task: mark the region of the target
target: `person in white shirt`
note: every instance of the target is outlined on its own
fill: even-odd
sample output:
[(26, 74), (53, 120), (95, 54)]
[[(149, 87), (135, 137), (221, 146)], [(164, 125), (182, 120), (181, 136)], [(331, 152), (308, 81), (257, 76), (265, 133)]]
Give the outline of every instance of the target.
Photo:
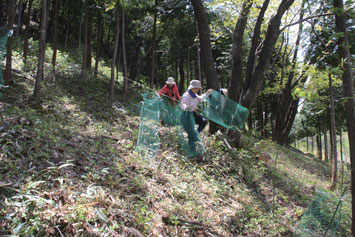
[[(195, 154), (196, 150), (196, 142), (199, 141), (199, 137), (198, 133), (199, 133), (205, 128), (207, 124), (207, 120), (194, 111), (198, 109), (198, 105), (203, 101), (204, 97), (209, 95), (213, 90), (209, 89), (206, 93), (201, 96), (197, 94), (200, 89), (202, 89), (200, 81), (196, 80), (192, 80), (188, 88), (188, 91), (183, 94), (181, 101), (181, 106), (182, 110), (181, 117), (181, 122), (185, 131), (187, 132), (189, 141), (190, 151)], [(198, 124), (198, 130), (195, 129), (195, 124)]]

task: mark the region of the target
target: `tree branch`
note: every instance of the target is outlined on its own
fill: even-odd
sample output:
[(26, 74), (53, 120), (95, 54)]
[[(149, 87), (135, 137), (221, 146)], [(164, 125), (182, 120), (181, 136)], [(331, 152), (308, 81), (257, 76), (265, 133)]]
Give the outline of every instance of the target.
[(321, 14), (313, 16), (308, 17), (293, 23), (287, 25), (283, 27), (280, 31), (281, 32), (285, 30), (287, 28), (294, 25), (301, 23), (310, 19), (316, 18), (318, 17), (329, 16), (334, 14), (332, 13), (327, 13), (325, 14)]

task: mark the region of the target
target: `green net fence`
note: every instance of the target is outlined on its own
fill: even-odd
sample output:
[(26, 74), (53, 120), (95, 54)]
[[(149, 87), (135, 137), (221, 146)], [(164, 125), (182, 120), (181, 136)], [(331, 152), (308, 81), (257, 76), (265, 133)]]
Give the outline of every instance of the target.
[[(159, 130), (162, 126), (169, 127), (169, 132), (174, 134), (173, 138), (178, 138), (179, 142), (179, 147), (185, 157), (191, 157), (203, 154), (206, 150), (203, 142), (195, 126), (195, 120), (193, 112), (185, 111), (182, 110), (179, 103), (173, 101), (167, 97), (160, 98), (156, 93), (149, 92), (142, 94), (143, 100), (140, 112), (140, 122), (139, 135), (137, 143), (137, 152), (151, 162), (159, 151), (161, 146), (160, 141)], [(248, 110), (240, 105), (216, 92), (214, 92), (204, 99), (202, 109), (198, 112), (205, 117), (229, 129), (239, 129), (243, 127), (248, 115)]]
[(216, 123), (221, 125), (226, 128), (232, 130), (237, 130), (243, 128), (244, 124), (248, 117), (249, 112), (248, 109), (242, 106), (225, 96), (215, 91), (213, 91), (205, 100), (203, 104), (202, 111), (202, 115)]
[[(8, 29), (3, 27), (0, 27), (0, 61), (1, 63), (3, 59), (6, 54), (7, 40), (10, 35)], [(3, 76), (2, 71), (2, 65), (0, 65), (0, 99), (2, 96), (2, 91), (4, 84)]]
[(342, 197), (340, 200), (326, 190), (317, 190), (316, 194), (305, 212), (300, 220), (296, 229), (292, 236), (299, 237), (338, 236), (337, 231), (339, 224), (341, 220), (341, 215)]

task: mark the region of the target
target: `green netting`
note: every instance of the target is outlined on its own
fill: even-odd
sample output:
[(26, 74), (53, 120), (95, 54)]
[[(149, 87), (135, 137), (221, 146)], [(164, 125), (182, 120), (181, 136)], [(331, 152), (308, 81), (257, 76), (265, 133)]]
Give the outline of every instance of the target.
[[(1, 27), (0, 28), (0, 63), (1, 63), (3, 59), (6, 54), (7, 40), (9, 36), (9, 31), (7, 28)], [(2, 88), (4, 84), (4, 82), (2, 72), (2, 65), (0, 65), (0, 99), (2, 96)]]
[[(173, 101), (167, 97), (160, 98), (157, 94), (149, 92), (142, 95), (143, 101), (141, 106), (140, 119), (140, 126), (139, 135), (137, 143), (137, 152), (149, 161), (151, 161), (160, 149), (160, 139), (158, 129), (163, 126), (169, 127), (169, 133), (173, 133), (175, 138), (178, 138), (180, 148), (185, 156), (190, 157), (200, 155), (206, 151), (205, 147), (196, 128), (195, 120), (193, 112), (183, 111), (178, 103)], [(224, 96), (216, 92), (212, 92), (205, 100), (201, 114), (207, 118), (229, 129), (239, 129), (243, 127), (248, 115), (248, 110)]]
[(204, 104), (203, 102), (202, 115), (216, 123), (221, 125), (231, 130), (237, 130), (243, 128), (244, 124), (248, 117), (249, 112), (248, 109), (242, 106), (225, 96), (215, 91), (214, 91), (206, 98)]
[(169, 99), (165, 98), (161, 98), (155, 93), (147, 92), (149, 93), (142, 94), (143, 100), (141, 107), (139, 134), (136, 151), (150, 163), (160, 149), (159, 127), (164, 126), (171, 128), (169, 132), (173, 133), (178, 139), (180, 147), (184, 155), (188, 157), (199, 155), (205, 152), (205, 148), (201, 139), (195, 128), (195, 120), (192, 112), (188, 112), (182, 111), (178, 103), (174, 103)]
[(332, 236), (336, 236), (337, 231), (341, 218), (341, 207), (342, 201), (332, 195), (332, 194), (325, 190), (318, 190), (310, 204), (300, 220), (296, 229), (293, 235), (299, 237)]

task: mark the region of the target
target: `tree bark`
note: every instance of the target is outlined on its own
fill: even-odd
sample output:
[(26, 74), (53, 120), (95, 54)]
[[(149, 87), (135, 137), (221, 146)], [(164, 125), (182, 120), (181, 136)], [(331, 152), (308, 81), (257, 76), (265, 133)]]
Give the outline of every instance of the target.
[[(127, 67), (126, 52), (125, 35), (125, 12), (123, 7), (122, 10), (122, 27), (121, 32), (122, 50), (122, 60), (123, 68), (124, 86), (124, 97), (125, 99), (128, 91), (128, 76)], [(122, 2), (123, 4), (123, 1)]]
[(327, 135), (326, 122), (324, 117), (323, 123), (323, 127), (324, 141), (324, 159), (327, 163), (329, 161), (328, 156), (328, 137)]
[(115, 65), (118, 47), (119, 37), (119, 7), (120, 2), (121, 1), (117, 0), (115, 8), (116, 8), (115, 15), (116, 22), (115, 29), (115, 35), (114, 50), (112, 59), (111, 70), (110, 88), (109, 93), (109, 101), (111, 104), (114, 100), (114, 96), (115, 78)]
[[(153, 29), (152, 42), (152, 56), (150, 64), (150, 88), (153, 88), (154, 86), (154, 75), (155, 63), (156, 45), (156, 36), (157, 26), (156, 28), (157, 22), (157, 13), (155, 10), (154, 17)], [(157, 0), (155, 0), (155, 9), (157, 9)]]
[[(293, 53), (293, 57), (291, 63), (291, 70), (288, 76), (287, 81), (285, 87), (280, 94), (274, 96), (276, 105), (275, 108), (275, 125), (273, 131), (273, 140), (277, 142), (278, 144), (283, 145), (287, 143), (288, 137), (292, 127), (297, 112), (299, 100), (298, 98), (294, 99), (292, 93), (293, 89), (298, 83), (302, 84), (306, 82), (306, 76), (301, 80), (295, 80), (295, 71), (299, 46), (303, 29), (303, 25), (304, 24), (300, 23), (297, 38), (295, 44), (295, 49)], [(299, 20), (303, 20), (305, 0), (303, 0), (302, 3), (300, 16)], [(285, 48), (285, 54), (287, 51), (287, 44)], [(288, 56), (282, 56), (287, 60)], [(300, 77), (302, 79), (302, 73)]]
[(350, 151), (351, 172), (352, 202), (352, 236), (355, 236), (355, 122), (355, 112), (354, 89), (354, 84), (351, 66), (351, 60), (349, 48), (348, 35), (346, 27), (344, 8), (343, 1), (341, 0), (333, 0), (334, 8), (338, 10), (336, 15), (335, 13), (336, 31), (340, 33), (338, 40), (338, 50), (339, 56), (343, 63), (342, 67), (343, 93), (345, 99), (346, 97), (345, 108), (346, 120), (348, 132)]
[(234, 92), (227, 95), (233, 100), (239, 103), (242, 91), (243, 86), (243, 82), (242, 71), (243, 71), (242, 58), (243, 54), (242, 53), (243, 39), (248, 17), (252, 4), (251, 0), (247, 0), (243, 2), (242, 10), (235, 27), (233, 36), (232, 55), (232, 65), (231, 78), (229, 87), (228, 92)]
[(265, 0), (259, 13), (255, 26), (252, 40), (251, 49), (250, 47), (247, 63), (244, 82), (244, 89), (245, 89), (249, 88), (250, 84), (251, 77), (255, 68), (256, 58), (258, 53), (257, 50), (260, 40), (261, 27), (264, 17), (266, 11), (269, 4), (270, 0)]
[(185, 78), (184, 65), (184, 59), (180, 59), (179, 64), (179, 72), (180, 76), (179, 89), (179, 94), (182, 95), (184, 91)]
[(98, 19), (97, 24), (98, 34), (97, 39), (96, 52), (96, 56), (94, 72), (94, 76), (97, 77), (98, 72), (98, 68), (101, 55), (102, 42), (103, 38), (103, 32), (102, 17), (102, 13), (100, 9), (98, 11)]
[[(12, 77), (11, 79), (12, 67), (12, 37), (9, 37), (7, 43), (6, 65), (5, 69), (4, 78), (6, 83), (8, 84), (12, 84), (13, 82)], [(7, 26), (8, 30), (13, 30), (13, 28), (15, 17), (15, 9), (16, 1), (14, 0), (8, 0), (8, 7), (7, 16), (8, 22)]]
[(57, 47), (57, 33), (58, 23), (59, 5), (59, 0), (55, 0), (55, 6), (54, 13), (55, 11), (54, 21), (53, 38), (53, 51), (52, 60), (53, 72), (55, 75), (56, 65)]
[(30, 21), (32, 8), (32, 4), (34, 0), (29, 0), (28, 2), (27, 13), (25, 21), (25, 25), (24, 42), (24, 48), (23, 53), (24, 63), (26, 66), (27, 60), (28, 44), (30, 31), (29, 24), (30, 26)]
[(251, 78), (250, 84), (250, 88), (247, 88), (246, 92), (243, 96), (241, 101), (241, 105), (242, 105), (250, 110), (253, 106), (255, 102), (257, 96), (261, 89), (262, 84), (265, 76), (266, 71), (269, 65), (270, 60), (275, 47), (276, 42), (280, 33), (280, 29), (281, 19), (284, 14), (294, 2), (294, 0), (283, 0), (280, 4), (276, 14), (271, 18), (265, 38), (264, 43), (260, 55), (259, 61), (255, 69), (255, 71)]
[(209, 25), (206, 14), (203, 4), (201, 0), (191, 0), (192, 5), (198, 25), (199, 35), (199, 39), (201, 47), (201, 52), (202, 66), (205, 73), (206, 78), (207, 82), (207, 87), (212, 89), (219, 90), (220, 87), (217, 75), (217, 72), (214, 66), (214, 61), (212, 53), (212, 50), (210, 38), (210, 32)]
[(39, 51), (38, 60), (37, 73), (33, 97), (35, 102), (39, 104), (40, 102), (40, 96), (41, 82), (43, 77), (44, 71), (44, 58), (45, 54), (46, 36), (47, 12), (48, 14), (47, 8), (49, 3), (50, 2), (46, 0), (42, 0), (41, 20), (40, 27)]
[[(87, 46), (89, 42), (88, 41), (88, 34), (89, 16), (89, 0), (86, 0), (85, 3), (85, 7), (84, 26), (84, 37), (83, 56), (81, 73), (81, 80), (86, 80), (87, 74), (86, 69), (87, 71), (87, 57), (88, 53), (87, 51), (88, 47)], [(79, 40), (79, 45), (80, 43), (80, 38)]]
[(338, 166), (337, 150), (336, 131), (335, 117), (334, 102), (333, 90), (332, 83), (332, 79), (331, 74), (328, 74), (329, 80), (330, 100), (331, 124), (330, 128), (331, 134), (330, 132), (331, 140), (331, 151), (332, 169), (332, 173), (331, 188), (333, 191), (336, 187), (337, 180)]
[(22, 14), (23, 0), (19, 0), (18, 5), (18, 12), (16, 32), (15, 36), (18, 37), (21, 31), (22, 25)]

